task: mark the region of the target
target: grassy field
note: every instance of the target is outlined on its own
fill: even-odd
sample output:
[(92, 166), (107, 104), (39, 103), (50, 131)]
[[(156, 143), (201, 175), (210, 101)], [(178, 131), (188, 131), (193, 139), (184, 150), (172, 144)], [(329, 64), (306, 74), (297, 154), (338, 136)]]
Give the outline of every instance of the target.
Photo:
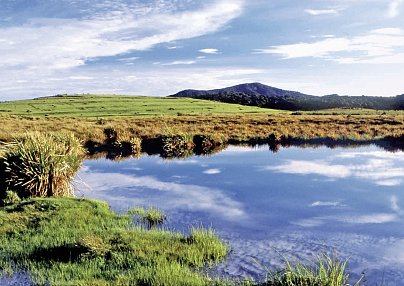
[(171, 98), (136, 96), (89, 95), (67, 95), (65, 96), (60, 96), (41, 98), (30, 100), (13, 101), (0, 103), (0, 115), (10, 114), (14, 115), (25, 116), (78, 117), (96, 117), (141, 116), (174, 115), (182, 114), (185, 115), (218, 114), (247, 113), (276, 113), (280, 111), (233, 104), (229, 104), (210, 101), (184, 98)]
[(105, 129), (113, 129), (117, 132), (119, 141), (128, 141), (134, 138), (155, 138), (167, 134), (173, 135), (178, 134), (190, 137), (199, 134), (213, 134), (224, 141), (241, 142), (251, 140), (264, 140), (269, 137), (282, 138), (314, 139), (321, 138), (360, 140), (366, 140), (390, 137), (401, 138), (404, 134), (404, 111), (347, 110), (343, 109), (312, 112), (288, 112), (222, 103), (191, 99), (186, 99), (147, 97), (81, 95), (44, 98), (0, 103), (0, 141), (9, 141), (28, 131), (50, 132), (67, 131), (72, 132), (84, 142), (92, 141), (101, 143), (105, 141)]

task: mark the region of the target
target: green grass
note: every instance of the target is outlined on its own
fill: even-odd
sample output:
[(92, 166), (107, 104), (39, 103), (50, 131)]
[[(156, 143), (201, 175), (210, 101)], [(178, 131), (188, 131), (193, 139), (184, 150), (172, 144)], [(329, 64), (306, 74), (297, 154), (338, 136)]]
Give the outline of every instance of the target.
[(93, 117), (138, 116), (175, 115), (226, 114), (239, 113), (275, 113), (280, 111), (255, 107), (244, 106), (236, 104), (229, 104), (210, 101), (184, 98), (170, 98), (160, 97), (104, 95), (67, 95), (64, 96), (40, 98), (32, 100), (25, 100), (4, 102), (0, 102), (0, 114), (16, 115), (32, 117), (42, 116), (57, 117)]
[[(314, 261), (303, 263), (299, 261), (295, 262), (292, 262), (284, 257), (283, 258), (286, 267), (280, 272), (268, 271), (266, 282), (265, 282), (259, 286), (307, 286), (311, 285), (322, 286), (340, 286), (347, 285), (349, 275), (346, 272), (347, 261), (343, 261), (339, 260), (335, 253), (331, 255), (324, 253), (316, 257)], [(354, 284), (359, 286), (360, 280)]]
[(0, 209), (0, 268), (5, 274), (10, 274), (17, 270), (25, 270), (33, 275), (34, 282), (40, 285), (104, 285), (165, 285), (169, 286), (210, 285), (212, 280), (196, 271), (201, 267), (217, 263), (225, 257), (227, 251), (226, 247), (211, 230), (193, 229), (189, 236), (157, 229), (148, 230), (132, 225), (132, 215), (120, 215), (111, 211), (107, 204), (99, 201), (67, 198), (50, 198), (46, 199), (33, 199)]
[(127, 213), (128, 215), (132, 215), (138, 220), (142, 223), (143, 223), (150, 229), (159, 225), (163, 224), (166, 219), (166, 216), (160, 209), (152, 207), (146, 209), (142, 207), (138, 207), (140, 208), (135, 208), (128, 211)]

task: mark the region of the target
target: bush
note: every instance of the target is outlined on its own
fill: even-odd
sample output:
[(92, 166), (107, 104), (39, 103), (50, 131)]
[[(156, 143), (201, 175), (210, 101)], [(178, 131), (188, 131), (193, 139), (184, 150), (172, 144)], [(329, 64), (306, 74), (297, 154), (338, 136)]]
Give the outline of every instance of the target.
[(21, 198), (34, 197), (63, 196), (68, 196), (73, 194), (71, 182), (79, 169), (81, 164), (84, 153), (83, 149), (79, 140), (71, 134), (53, 134), (29, 133), (22, 138), (18, 139), (13, 143), (7, 144), (4, 153), (0, 159), (0, 187), (3, 191), (12, 190)]

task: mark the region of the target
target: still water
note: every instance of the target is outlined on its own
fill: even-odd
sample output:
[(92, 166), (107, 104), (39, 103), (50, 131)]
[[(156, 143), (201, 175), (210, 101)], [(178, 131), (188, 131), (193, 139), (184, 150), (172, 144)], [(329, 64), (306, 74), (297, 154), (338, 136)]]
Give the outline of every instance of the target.
[(267, 147), (252, 148), (231, 146), (216, 155), (190, 157), (186, 159), (163, 159), (157, 156), (143, 156), (138, 159), (129, 159), (120, 161), (98, 160), (86, 160), (78, 177), (77, 196), (106, 200), (116, 212), (139, 206), (155, 206), (163, 210), (168, 216), (167, 228), (186, 232), (191, 224), (214, 228), (223, 239), (230, 244), (232, 250), (226, 262), (219, 266), (215, 273), (222, 276), (263, 278), (264, 268), (277, 269), (282, 266), (281, 254), (291, 258), (310, 259), (323, 251), (336, 251), (341, 260), (349, 258), (349, 271), (355, 279), (364, 271), (369, 285), (380, 284), (384, 278), (384, 285), (404, 285), (404, 152), (391, 153), (373, 146), (346, 149), (312, 148), (284, 148), (273, 154)]

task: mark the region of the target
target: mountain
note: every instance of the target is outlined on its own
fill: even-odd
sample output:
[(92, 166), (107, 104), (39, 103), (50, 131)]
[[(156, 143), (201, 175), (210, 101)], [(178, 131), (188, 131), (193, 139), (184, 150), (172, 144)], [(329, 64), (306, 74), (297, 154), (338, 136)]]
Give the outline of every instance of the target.
[(221, 89), (207, 90), (183, 90), (169, 97), (185, 97), (209, 100), (268, 108), (288, 110), (317, 110), (333, 108), (362, 108), (388, 110), (404, 110), (404, 94), (393, 97), (359, 96), (340, 96), (335, 94), (322, 96), (318, 96), (310, 95), (294, 91), (285, 90), (269, 86), (259, 83), (247, 83)]

